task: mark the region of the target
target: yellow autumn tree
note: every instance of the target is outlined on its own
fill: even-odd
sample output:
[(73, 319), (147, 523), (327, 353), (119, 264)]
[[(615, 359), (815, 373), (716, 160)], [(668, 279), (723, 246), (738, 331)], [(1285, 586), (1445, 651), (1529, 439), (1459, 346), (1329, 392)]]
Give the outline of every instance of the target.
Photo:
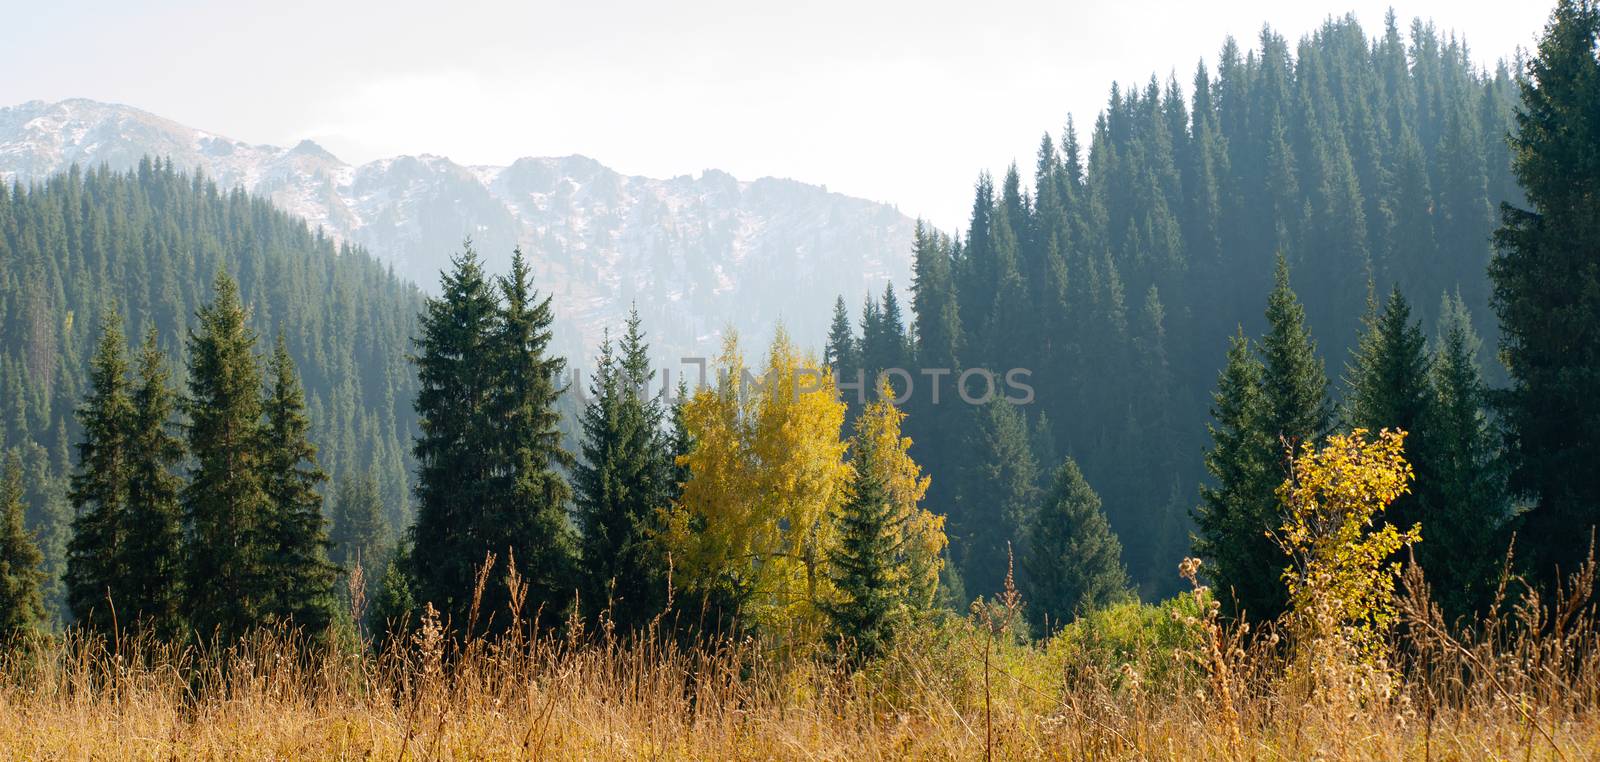
[(690, 452), (679, 457), (678, 466), (687, 468), (691, 477), (683, 483), (678, 501), (667, 509), (661, 541), (673, 562), (675, 584), (701, 595), (730, 595), (736, 598), (751, 586), (751, 559), (755, 554), (757, 514), (751, 501), (748, 486), (753, 480), (754, 464), (747, 446), (749, 424), (738, 388), (745, 367), (736, 336), (730, 331), (716, 365), (723, 382), (699, 387), (682, 405), (683, 425), (694, 445)]
[(896, 583), (903, 587), (899, 592), (912, 610), (924, 610), (933, 606), (943, 565), (942, 555), (947, 543), (943, 517), (923, 508), (921, 502), (932, 482), (910, 455), (911, 439), (903, 436), (901, 426), (905, 414), (892, 404), (893, 390), (885, 382), (876, 401), (867, 406), (854, 424), (858, 440), (870, 440), (875, 453), (874, 466), (881, 469), (880, 476), (893, 509), (894, 523), (901, 535), (897, 543), (900, 550), (895, 563), (900, 575)]
[(791, 641), (814, 642), (822, 631), (821, 603), (830, 599), (833, 591), (824, 567), (832, 535), (830, 517), (842, 499), (849, 472), (840, 435), (846, 411), (827, 370), (813, 358), (801, 356), (780, 327), (760, 375), (746, 372), (736, 338), (730, 335), (717, 364), (717, 385), (698, 390), (684, 406), (684, 425), (696, 446), (680, 460), (690, 473), (678, 501), (669, 509), (663, 538), (681, 584), (704, 591), (727, 591), (739, 602), (744, 617), (768, 633)]
[(1276, 538), (1292, 562), (1282, 574), (1289, 592), (1291, 624), (1303, 644), (1311, 648), (1313, 661), (1326, 662), (1330, 647), (1369, 665), (1380, 661), (1394, 617), (1393, 591), (1400, 564), (1393, 556), (1403, 547), (1420, 540), (1420, 524), (1403, 531), (1388, 523), (1379, 524), (1379, 514), (1409, 488), (1413, 470), (1403, 457), (1404, 431), (1381, 430), (1374, 439), (1362, 428), (1347, 434), (1330, 435), (1320, 449), (1307, 442), (1294, 460), (1289, 478), (1278, 488), (1278, 497), (1286, 509), (1286, 518)]

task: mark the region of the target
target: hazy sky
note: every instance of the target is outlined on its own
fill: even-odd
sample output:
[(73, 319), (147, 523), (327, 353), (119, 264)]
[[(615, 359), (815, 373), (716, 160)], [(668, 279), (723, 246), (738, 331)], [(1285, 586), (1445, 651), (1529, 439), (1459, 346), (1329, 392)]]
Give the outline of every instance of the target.
[[(1251, 47), (1264, 21), (1294, 41), (1332, 14), (1355, 13), (1371, 37), (1380, 32), (1386, 3), (1361, 0), (1214, 2), (897, 2), (760, 0), (585, 2), (190, 2), (155, 3), (0, 0), (0, 105), (80, 96), (135, 105), (189, 125), (250, 142), (289, 145), (307, 136), (354, 163), (400, 153), (435, 153), (463, 163), (507, 163), (516, 157), (582, 153), (627, 173), (665, 177), (719, 167), (743, 179), (772, 175), (827, 185), (831, 190), (887, 201), (949, 229), (965, 222), (972, 183), (980, 169), (1001, 170), (1014, 159), (1027, 167), (1044, 130), (1058, 135), (1069, 112), (1087, 129), (1115, 80), (1138, 83), (1174, 72), (1185, 87), (1202, 56), (1211, 64), (1226, 34)], [(1482, 2), (1428, 0), (1393, 4), (1405, 27), (1417, 15), (1464, 36), (1484, 66), (1532, 43), (1551, 9), (1549, 0)]]

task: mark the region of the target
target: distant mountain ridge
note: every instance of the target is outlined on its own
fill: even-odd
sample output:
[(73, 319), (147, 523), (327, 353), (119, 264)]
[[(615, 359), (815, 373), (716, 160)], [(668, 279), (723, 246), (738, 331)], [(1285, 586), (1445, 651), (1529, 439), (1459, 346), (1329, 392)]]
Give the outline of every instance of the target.
[(912, 220), (886, 204), (853, 198), (800, 182), (770, 178), (744, 182), (717, 170), (665, 179), (623, 175), (588, 157), (522, 158), (505, 167), (461, 165), (436, 155), (400, 156), (352, 166), (309, 140), (289, 148), (247, 143), (193, 128), (129, 106), (74, 99), (52, 103), (37, 101), (0, 109), (0, 179), (7, 183), (36, 181), (76, 164), (130, 168), (145, 156), (169, 157), (180, 170), (198, 168), (224, 188), (243, 187), (338, 238), (360, 244), (403, 276), (432, 291), (448, 257), (469, 235), (494, 271), (503, 270), (512, 247), (520, 245), (535, 263), (539, 289), (555, 294), (558, 349), (578, 362), (592, 354), (604, 328), (619, 326), (630, 304), (636, 303), (660, 358), (716, 353), (724, 327), (732, 326), (753, 343), (764, 343), (779, 320), (802, 345), (820, 348), (829, 307), (839, 293), (853, 304), (892, 281), (901, 291), (909, 286)]

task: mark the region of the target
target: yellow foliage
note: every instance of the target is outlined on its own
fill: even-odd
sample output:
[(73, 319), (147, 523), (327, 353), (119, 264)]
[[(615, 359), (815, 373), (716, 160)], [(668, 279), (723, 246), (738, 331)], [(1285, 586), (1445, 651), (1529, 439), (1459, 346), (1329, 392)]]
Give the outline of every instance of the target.
[(812, 358), (800, 355), (780, 328), (770, 348), (763, 375), (748, 378), (735, 336), (728, 337), (717, 368), (720, 382), (713, 388), (700, 388), (684, 406), (684, 423), (696, 446), (680, 463), (690, 470), (679, 501), (670, 509), (664, 539), (684, 583), (704, 590), (724, 586), (740, 593), (746, 601), (745, 614), (768, 631), (807, 641), (821, 633), (821, 602), (829, 600), (833, 590), (823, 567), (832, 538), (830, 517), (842, 501), (850, 467), (842, 460), (846, 444), (839, 439), (845, 411), (828, 370)]
[(1377, 525), (1378, 514), (1408, 489), (1414, 473), (1403, 457), (1404, 431), (1383, 430), (1371, 441), (1366, 430), (1357, 429), (1347, 435), (1331, 435), (1320, 450), (1308, 442), (1294, 461), (1290, 477), (1279, 487), (1278, 496), (1288, 513), (1276, 539), (1293, 562), (1282, 574), (1290, 592), (1290, 611), (1307, 642), (1336, 638), (1363, 662), (1376, 663), (1382, 658), (1388, 632), (1394, 620), (1393, 590), (1400, 563), (1392, 558), (1398, 549), (1420, 540), (1420, 524), (1402, 532), (1390, 524)]
[(744, 570), (734, 567), (733, 560), (750, 558), (756, 517), (746, 488), (755, 467), (745, 446), (749, 438), (737, 384), (744, 367), (735, 335), (730, 332), (717, 366), (733, 380), (729, 383), (701, 387), (682, 405), (684, 428), (691, 433), (695, 446), (689, 454), (680, 457), (678, 465), (687, 467), (692, 475), (683, 485), (679, 502), (669, 510), (663, 541), (670, 551), (679, 580), (691, 587), (711, 588), (719, 583), (737, 587), (746, 583)]
[(901, 423), (906, 415), (892, 404), (893, 390), (885, 381), (877, 400), (866, 407), (856, 422), (856, 436), (873, 442), (891, 505), (895, 508), (896, 523), (903, 531), (901, 571), (908, 601), (913, 607), (924, 609), (933, 604), (943, 563), (942, 556), (947, 540), (944, 530), (944, 517), (922, 508), (920, 504), (932, 481), (908, 453), (913, 440), (901, 435)]

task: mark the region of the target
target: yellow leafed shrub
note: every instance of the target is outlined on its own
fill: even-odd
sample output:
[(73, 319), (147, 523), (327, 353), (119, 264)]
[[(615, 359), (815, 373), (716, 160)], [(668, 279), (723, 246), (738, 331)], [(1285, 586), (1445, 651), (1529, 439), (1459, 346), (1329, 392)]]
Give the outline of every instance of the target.
[(1387, 635), (1394, 619), (1393, 587), (1400, 567), (1395, 552), (1421, 539), (1420, 524), (1403, 531), (1378, 519), (1385, 508), (1408, 489), (1414, 473), (1403, 456), (1404, 431), (1383, 430), (1373, 439), (1361, 428), (1346, 434), (1332, 434), (1321, 448), (1307, 442), (1294, 460), (1290, 475), (1277, 491), (1287, 514), (1276, 538), (1291, 560), (1283, 575), (1290, 598), (1291, 624), (1302, 634), (1301, 643), (1327, 644), (1333, 638), (1363, 663), (1374, 664), (1383, 658)]

